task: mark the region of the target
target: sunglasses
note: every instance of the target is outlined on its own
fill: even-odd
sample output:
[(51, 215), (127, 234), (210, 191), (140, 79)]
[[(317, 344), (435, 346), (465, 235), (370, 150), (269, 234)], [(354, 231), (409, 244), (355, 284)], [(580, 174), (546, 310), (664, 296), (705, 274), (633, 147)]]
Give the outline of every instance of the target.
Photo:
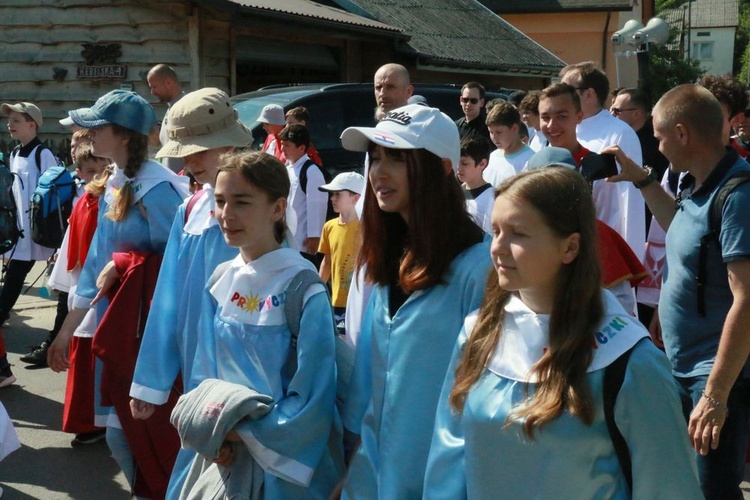
[(467, 103), (476, 104), (478, 103), (480, 99), (476, 98), (472, 98), (460, 97), (460, 102), (463, 103)]
[(610, 110), (613, 115), (616, 116), (620, 115), (623, 112), (628, 111), (632, 111), (637, 109), (639, 108), (621, 108), (614, 107), (610, 108)]

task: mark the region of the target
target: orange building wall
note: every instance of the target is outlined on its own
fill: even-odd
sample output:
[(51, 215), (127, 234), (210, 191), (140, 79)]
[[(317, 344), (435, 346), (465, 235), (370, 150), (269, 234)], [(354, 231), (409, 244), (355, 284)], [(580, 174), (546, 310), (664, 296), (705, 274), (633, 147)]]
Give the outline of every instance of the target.
[[(573, 63), (592, 60), (607, 73), (611, 87), (617, 86), (617, 75), (614, 51), (611, 41), (612, 34), (620, 28), (619, 13), (615, 12), (611, 13), (606, 36), (606, 56), (603, 62), (602, 40), (608, 14), (604, 12), (589, 13), (531, 14), (502, 15), (505, 20), (567, 63)], [(620, 58), (620, 75), (622, 86), (629, 86), (637, 84), (637, 64), (634, 56), (626, 59)]]

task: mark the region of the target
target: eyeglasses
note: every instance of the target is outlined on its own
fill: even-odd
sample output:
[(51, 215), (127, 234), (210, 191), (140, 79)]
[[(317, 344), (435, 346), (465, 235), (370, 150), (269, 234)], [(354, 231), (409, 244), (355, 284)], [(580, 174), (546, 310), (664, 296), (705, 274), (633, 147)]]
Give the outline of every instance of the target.
[(622, 112), (629, 111), (637, 110), (639, 108), (623, 108), (611, 107), (610, 110), (612, 115), (617, 116), (621, 114)]
[(472, 98), (460, 97), (460, 102), (463, 103), (467, 103), (476, 104), (478, 103), (480, 99), (478, 98)]

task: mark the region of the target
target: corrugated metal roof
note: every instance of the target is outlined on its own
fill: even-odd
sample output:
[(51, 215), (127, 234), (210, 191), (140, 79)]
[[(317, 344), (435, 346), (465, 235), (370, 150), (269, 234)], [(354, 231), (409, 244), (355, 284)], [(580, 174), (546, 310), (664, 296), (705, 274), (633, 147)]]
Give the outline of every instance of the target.
[(227, 0), (230, 2), (245, 7), (279, 13), (298, 16), (368, 28), (398, 33), (402, 31), (401, 29), (381, 22), (351, 13), (341, 9), (324, 5), (308, 0)]
[(632, 0), (519, 0), (480, 0), (484, 5), (497, 14), (518, 14), (527, 13), (529, 14), (571, 12), (625, 11), (632, 10)]
[(696, 0), (689, 2), (690, 6), (686, 3), (674, 9), (669, 9), (658, 15), (672, 26), (678, 28), (687, 27), (688, 21), (688, 9), (690, 13), (690, 25), (693, 29), (700, 28), (736, 27), (739, 23), (739, 0)]
[(506, 22), (475, 0), (334, 0), (337, 4), (350, 11), (369, 16), (382, 22), (401, 28), (410, 38), (408, 42), (404, 42), (404, 50), (416, 53), (424, 63), (439, 65), (456, 65), (495, 71), (533, 73), (556, 76), (564, 64), (560, 59)]

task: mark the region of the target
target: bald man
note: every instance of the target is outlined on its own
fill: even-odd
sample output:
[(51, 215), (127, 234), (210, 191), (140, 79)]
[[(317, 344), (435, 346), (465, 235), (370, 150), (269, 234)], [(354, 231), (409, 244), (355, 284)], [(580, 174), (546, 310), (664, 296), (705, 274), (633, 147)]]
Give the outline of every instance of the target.
[[(169, 140), (167, 130), (167, 123), (169, 110), (185, 93), (182, 89), (178, 76), (174, 69), (165, 64), (157, 64), (147, 73), (147, 82), (149, 86), (151, 94), (167, 105), (167, 112), (162, 122), (159, 137), (159, 141), (163, 147)], [(183, 169), (184, 163), (182, 158), (163, 158), (159, 160), (171, 170), (176, 173)]]
[[(660, 225), (667, 230), (666, 245), (667, 270), (662, 287), (659, 310), (664, 344), (676, 379), (688, 425), (688, 434), (698, 455), (698, 470), (705, 498), (743, 498), (740, 483), (743, 477), (749, 429), (750, 401), (750, 231), (745, 217), (750, 210), (750, 183), (741, 184), (731, 192), (724, 203), (719, 236), (709, 235), (710, 208), (717, 192), (731, 177), (750, 174), (750, 165), (732, 149), (725, 149), (724, 125), (726, 120), (719, 102), (707, 89), (697, 85), (681, 85), (667, 92), (659, 101), (653, 111), (655, 136), (659, 142), (659, 148), (675, 170), (691, 174), (681, 185), (677, 203), (654, 179), (648, 169), (638, 166), (616, 147), (603, 151), (615, 153), (623, 171), (610, 181), (632, 181), (641, 192)], [(706, 234), (705, 251), (700, 251)], [(705, 257), (705, 265), (698, 264)]]
[(377, 106), (376, 111), (376, 118), (379, 120), (389, 111), (406, 105), (408, 100), (413, 95), (413, 87), (410, 82), (410, 77), (407, 69), (403, 65), (392, 63), (381, 66), (376, 72), (374, 78), (374, 89)]

